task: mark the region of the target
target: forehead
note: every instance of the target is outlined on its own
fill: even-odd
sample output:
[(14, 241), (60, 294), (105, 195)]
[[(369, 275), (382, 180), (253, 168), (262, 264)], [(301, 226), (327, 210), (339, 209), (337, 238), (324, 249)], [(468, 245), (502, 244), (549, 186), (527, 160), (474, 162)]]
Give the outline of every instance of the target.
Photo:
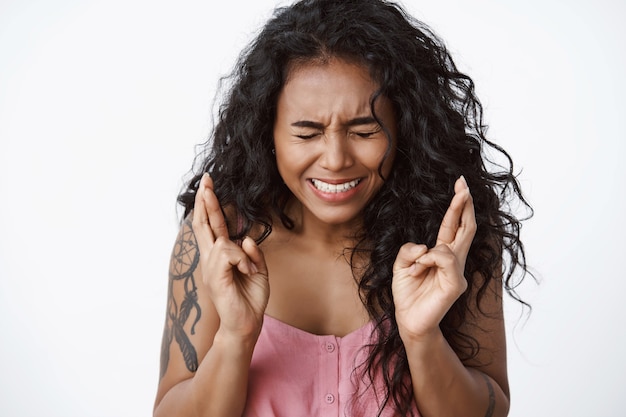
[(278, 105), (279, 111), (292, 111), (297, 108), (318, 109), (328, 111), (338, 110), (358, 113), (365, 113), (369, 112), (371, 100), (378, 89), (377, 83), (372, 79), (366, 66), (353, 62), (337, 58), (333, 58), (326, 60), (315, 60), (290, 64), (285, 83), (279, 96)]
[(377, 84), (370, 75), (369, 70), (364, 64), (359, 63), (355, 60), (350, 60), (337, 57), (332, 57), (328, 58), (317, 58), (305, 60), (299, 60), (293, 61), (288, 65), (285, 80), (283, 86), (283, 90), (289, 85), (295, 83), (301, 84), (305, 81), (313, 81), (320, 78), (331, 78), (350, 80), (352, 83), (359, 82), (366, 84), (370, 87), (377, 88)]
[(345, 69), (350, 68), (361, 73), (370, 80), (372, 79), (369, 73), (369, 69), (367, 65), (363, 63), (357, 58), (328, 55), (324, 55), (319, 57), (296, 59), (292, 60), (287, 64), (287, 68), (285, 80), (285, 85), (289, 82), (293, 76), (300, 72), (314, 69), (325, 68), (339, 68), (341, 67)]

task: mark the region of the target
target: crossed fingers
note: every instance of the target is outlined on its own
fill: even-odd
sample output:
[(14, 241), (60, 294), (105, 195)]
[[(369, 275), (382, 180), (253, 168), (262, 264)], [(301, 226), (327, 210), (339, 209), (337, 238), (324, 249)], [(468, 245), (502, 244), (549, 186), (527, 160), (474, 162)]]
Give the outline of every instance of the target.
[(447, 245), (456, 255), (463, 264), (466, 258), (476, 231), (476, 223), (473, 200), (465, 179), (462, 175), (455, 183), (455, 194), (448, 209), (445, 214), (438, 233), (436, 245)]
[(218, 200), (214, 192), (214, 187), (213, 182), (209, 175), (205, 173), (201, 179), (198, 189), (196, 193), (192, 223), (200, 251), (210, 251), (213, 245), (218, 238), (228, 238), (228, 228)]

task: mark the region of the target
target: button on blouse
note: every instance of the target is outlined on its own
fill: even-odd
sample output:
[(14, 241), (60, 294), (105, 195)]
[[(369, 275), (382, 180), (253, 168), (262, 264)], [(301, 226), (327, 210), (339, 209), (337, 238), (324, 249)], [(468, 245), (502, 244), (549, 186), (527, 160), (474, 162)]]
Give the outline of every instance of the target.
[[(250, 368), (247, 401), (243, 417), (291, 417), (295, 416), (344, 417), (369, 417), (377, 414), (382, 398), (383, 386), (380, 380), (373, 388), (367, 379), (361, 381), (359, 371), (354, 369), (368, 357), (364, 347), (369, 344), (374, 325), (370, 323), (343, 337), (338, 337), (331, 335), (315, 335), (289, 325), (266, 315), (261, 333), (255, 347)], [(383, 411), (382, 416), (389, 417), (394, 416), (393, 409), (389, 407)], [(419, 415), (415, 409), (415, 416)]]

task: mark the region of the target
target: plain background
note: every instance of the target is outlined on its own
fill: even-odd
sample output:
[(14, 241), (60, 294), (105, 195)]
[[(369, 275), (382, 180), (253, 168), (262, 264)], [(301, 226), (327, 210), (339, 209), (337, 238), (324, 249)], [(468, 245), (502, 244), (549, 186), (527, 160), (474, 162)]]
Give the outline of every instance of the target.
[[(178, 227), (175, 198), (192, 163), (195, 145), (207, 139), (218, 78), (230, 71), (236, 55), (270, 14), (275, 0), (211, 1), (109, 0), (0, 0), (0, 416), (135, 417), (150, 416), (158, 377), (160, 339), (165, 312), (168, 260)], [(577, 416), (614, 417), (625, 416), (626, 372), (623, 304), (626, 276), (623, 270), (626, 202), (624, 185), (626, 68), (625, 3), (611, 0), (443, 1), (404, 0), (404, 6), (443, 37), (461, 69), (474, 77), (493, 140), (505, 147), (514, 158), (521, 182), (537, 213), (522, 229), (528, 257), (542, 284), (526, 281), (519, 293), (535, 307), (530, 317), (507, 299), (509, 370), (513, 398), (511, 417)]]

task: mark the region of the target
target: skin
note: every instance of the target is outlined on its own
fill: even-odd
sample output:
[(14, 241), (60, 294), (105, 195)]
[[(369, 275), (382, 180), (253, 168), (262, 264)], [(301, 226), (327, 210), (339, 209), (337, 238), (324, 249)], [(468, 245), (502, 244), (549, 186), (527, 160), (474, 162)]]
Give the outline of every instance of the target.
[[(297, 67), (291, 71), (290, 77), (278, 99), (274, 138), (277, 166), (283, 180), (292, 192), (301, 209), (299, 223), (306, 226), (321, 227), (327, 235), (350, 235), (353, 229), (358, 226), (359, 214), (384, 183), (377, 170), (388, 145), (388, 140), (380, 125), (373, 119), (370, 108), (370, 97), (375, 93), (377, 86), (361, 66), (333, 60), (330, 62)], [(392, 129), (391, 133), (395, 138), (395, 120), (391, 105), (385, 97), (376, 100), (376, 113), (384, 125)], [(320, 192), (313, 185), (312, 180), (333, 184), (344, 184), (354, 180), (360, 181), (354, 189), (344, 193)], [(384, 162), (383, 175), (388, 175), (393, 163), (393, 154)]]
[[(184, 222), (171, 262), (170, 289), (161, 376), (155, 406), (154, 416), (241, 416), (245, 406), (249, 364), (266, 314), (311, 333), (342, 336), (356, 330), (369, 320), (344, 252), (361, 223), (360, 213), (384, 183), (378, 172), (381, 161), (383, 177), (392, 171), (395, 145), (395, 120), (390, 102), (383, 97), (376, 101), (376, 113), (392, 138), (387, 138), (381, 126), (371, 119), (370, 100), (377, 87), (363, 66), (333, 58), (325, 62), (314, 62), (293, 67), (278, 100), (274, 136), (276, 161), (280, 174), (294, 196), (286, 209), (297, 227), (289, 231), (275, 218), (273, 232), (259, 247), (248, 237), (240, 246), (229, 240), (225, 219), (208, 174), (201, 178), (191, 221)], [(483, 306), (489, 316), (477, 315), (477, 322), (464, 330), (475, 337), (484, 349), (473, 362), (462, 363), (439, 331), (439, 321), (468, 286), (463, 276), (464, 265), (476, 228), (471, 194), (463, 177), (455, 183), (455, 193), (441, 226), (436, 246), (431, 248), (409, 242), (401, 248), (394, 263), (392, 288), (400, 334), (408, 355), (416, 404), (423, 416), (505, 416), (508, 410), (508, 393), (500, 287), (494, 282)], [(391, 142), (391, 152), (383, 159)]]
[[(360, 224), (360, 213), (384, 183), (377, 170), (390, 143), (380, 125), (371, 117), (370, 100), (377, 88), (365, 69), (358, 65), (332, 60), (328, 63), (317, 63), (293, 68), (277, 102), (277, 114), (274, 130), (274, 141), (277, 166), (283, 180), (294, 196), (287, 212), (296, 222), (296, 229), (290, 232), (279, 227), (265, 250), (272, 269), (272, 291), (267, 312), (274, 317), (314, 333), (344, 335), (362, 326), (369, 318), (358, 296), (358, 290), (348, 263), (344, 257), (344, 248), (353, 244), (349, 239)], [(395, 120), (389, 100), (382, 98), (376, 102), (376, 114), (395, 136)], [(359, 181), (355, 187), (345, 192), (324, 192), (316, 189), (312, 181), (322, 181), (333, 186)], [(384, 163), (383, 174), (388, 176), (393, 163), (393, 151)], [(294, 283), (293, 276), (301, 277)], [(352, 308), (343, 308), (346, 303)]]
[(455, 194), (441, 224), (435, 247), (429, 249), (423, 245), (408, 243), (402, 246), (394, 263), (392, 288), (399, 331), (407, 352), (416, 403), (423, 416), (507, 416), (509, 406), (501, 287), (498, 282), (490, 285), (486, 301), (482, 306), (485, 316), (478, 313), (476, 326), (465, 325), (465, 331), (477, 339), (482, 350), (476, 359), (463, 363), (446, 341), (438, 324), (457, 298), (467, 289), (467, 282), (463, 275), (465, 261), (476, 230), (476, 225), (471, 193), (463, 176), (455, 184)]

